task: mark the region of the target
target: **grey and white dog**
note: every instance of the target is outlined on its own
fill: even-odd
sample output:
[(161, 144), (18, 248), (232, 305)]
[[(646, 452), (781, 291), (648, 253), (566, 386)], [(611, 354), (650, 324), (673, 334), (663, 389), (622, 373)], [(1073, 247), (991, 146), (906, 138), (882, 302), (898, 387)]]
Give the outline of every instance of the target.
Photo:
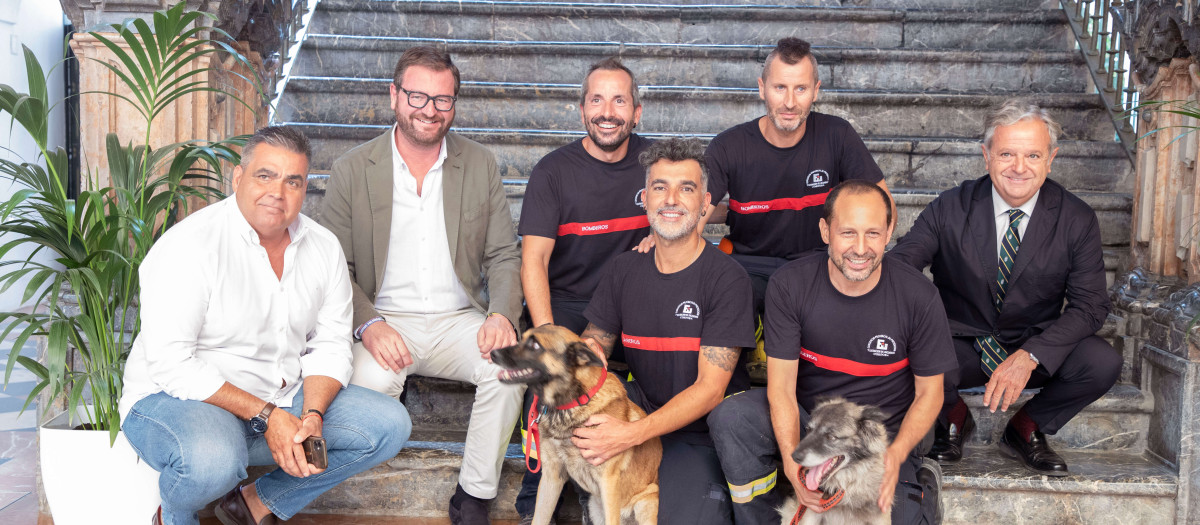
[[(841, 493), (840, 501), (821, 514), (807, 509), (798, 523), (805, 525), (828, 524), (858, 524), (885, 525), (890, 523), (890, 516), (882, 513), (877, 504), (884, 471), (883, 457), (888, 445), (884, 414), (878, 408), (860, 405), (841, 398), (834, 398), (819, 403), (813, 410), (808, 432), (792, 453), (792, 458), (802, 467), (803, 483), (807, 489), (823, 491), (823, 500), (836, 499), (836, 494)], [(798, 508), (798, 501), (792, 497), (778, 510), (785, 524), (790, 523)]]

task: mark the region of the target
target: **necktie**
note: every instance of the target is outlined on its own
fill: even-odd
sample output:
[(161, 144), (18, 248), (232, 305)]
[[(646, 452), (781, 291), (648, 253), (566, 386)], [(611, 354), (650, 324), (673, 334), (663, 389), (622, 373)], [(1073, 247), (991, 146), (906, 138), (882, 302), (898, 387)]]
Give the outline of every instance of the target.
[[(997, 292), (992, 300), (998, 313), (1003, 305), (1016, 255), (1020, 245), (1020, 235), (1018, 229), (1021, 220), (1025, 217), (1025, 213), (1018, 209), (1012, 209), (1008, 211), (1009, 225), (1000, 249), (997, 276)], [(982, 370), (990, 377), (995, 368), (1007, 358), (1008, 353), (995, 339), (992, 335), (977, 337), (974, 344), (976, 351), (980, 353)]]

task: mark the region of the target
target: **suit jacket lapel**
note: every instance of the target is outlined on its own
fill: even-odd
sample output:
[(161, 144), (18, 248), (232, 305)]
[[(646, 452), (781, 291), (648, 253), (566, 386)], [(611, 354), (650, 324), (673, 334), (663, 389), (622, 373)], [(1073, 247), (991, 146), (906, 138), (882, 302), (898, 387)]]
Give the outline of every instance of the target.
[(447, 149), (447, 157), (443, 165), (443, 204), (447, 237), (452, 263), (458, 264), (455, 258), (462, 212), (462, 201), (465, 173), (461, 152), (454, 135), (447, 135), (446, 145)]
[(367, 169), (366, 178), (372, 221), (372, 240), (374, 263), (376, 270), (376, 296), (383, 282), (382, 275), (386, 267), (387, 255), (390, 244), (390, 230), (392, 217), (394, 174), (392, 151), (393, 132), (390, 128), (383, 141), (381, 139), (371, 153), (369, 158), (372, 163)]
[(972, 200), (968, 217), (970, 234), (969, 239), (977, 243), (976, 248), (983, 274), (991, 277), (986, 279), (990, 292), (989, 297), (993, 298), (998, 291), (995, 276), (999, 262), (996, 244), (996, 224), (991, 195), (991, 183), (986, 176), (977, 185), (971, 197)]
[(1010, 282), (1016, 282), (1035, 256), (1051, 232), (1055, 229), (1058, 217), (1057, 209), (1061, 200), (1061, 194), (1056, 187), (1050, 184), (1043, 184), (1039, 197), (1019, 248), (1010, 279)]

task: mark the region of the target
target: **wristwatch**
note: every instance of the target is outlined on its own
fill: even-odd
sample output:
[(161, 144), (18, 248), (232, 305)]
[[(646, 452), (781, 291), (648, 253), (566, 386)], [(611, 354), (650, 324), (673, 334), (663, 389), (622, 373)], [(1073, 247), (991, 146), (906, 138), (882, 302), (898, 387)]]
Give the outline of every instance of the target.
[(1027, 351), (1027, 354), (1030, 359), (1035, 363), (1035, 366), (1040, 365), (1040, 362), (1037, 357)]
[(259, 413), (250, 420), (251, 427), (254, 432), (262, 434), (266, 432), (268, 428), (268, 420), (271, 413), (276, 407), (275, 404), (268, 402)]

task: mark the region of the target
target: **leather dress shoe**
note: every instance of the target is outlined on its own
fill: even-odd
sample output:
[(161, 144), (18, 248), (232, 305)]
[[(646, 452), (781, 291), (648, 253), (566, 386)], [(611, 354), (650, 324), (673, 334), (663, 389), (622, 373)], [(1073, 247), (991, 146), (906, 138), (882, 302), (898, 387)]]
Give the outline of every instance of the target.
[(967, 410), (965, 420), (960, 429), (956, 424), (949, 425), (950, 428), (943, 427), (940, 423), (935, 424), (935, 438), (934, 443), (927, 457), (936, 461), (943, 466), (959, 462), (963, 456), (963, 443), (968, 440), (975, 429), (975, 425), (972, 414)]
[(449, 517), (452, 525), (490, 525), (487, 505), (489, 500), (474, 497), (469, 494), (459, 484), (449, 503)]
[(1065, 461), (1055, 452), (1051, 449), (1043, 433), (1036, 430), (1032, 432), (1025, 440), (1010, 422), (1006, 427), (999, 444), (1000, 451), (1007, 457), (1018, 460), (1029, 470), (1047, 476), (1061, 477), (1069, 474)]
[(218, 500), (214, 510), (216, 516), (223, 525), (277, 525), (277, 519), (273, 514), (269, 514), (260, 521), (255, 522), (239, 487), (234, 487), (231, 491)]

